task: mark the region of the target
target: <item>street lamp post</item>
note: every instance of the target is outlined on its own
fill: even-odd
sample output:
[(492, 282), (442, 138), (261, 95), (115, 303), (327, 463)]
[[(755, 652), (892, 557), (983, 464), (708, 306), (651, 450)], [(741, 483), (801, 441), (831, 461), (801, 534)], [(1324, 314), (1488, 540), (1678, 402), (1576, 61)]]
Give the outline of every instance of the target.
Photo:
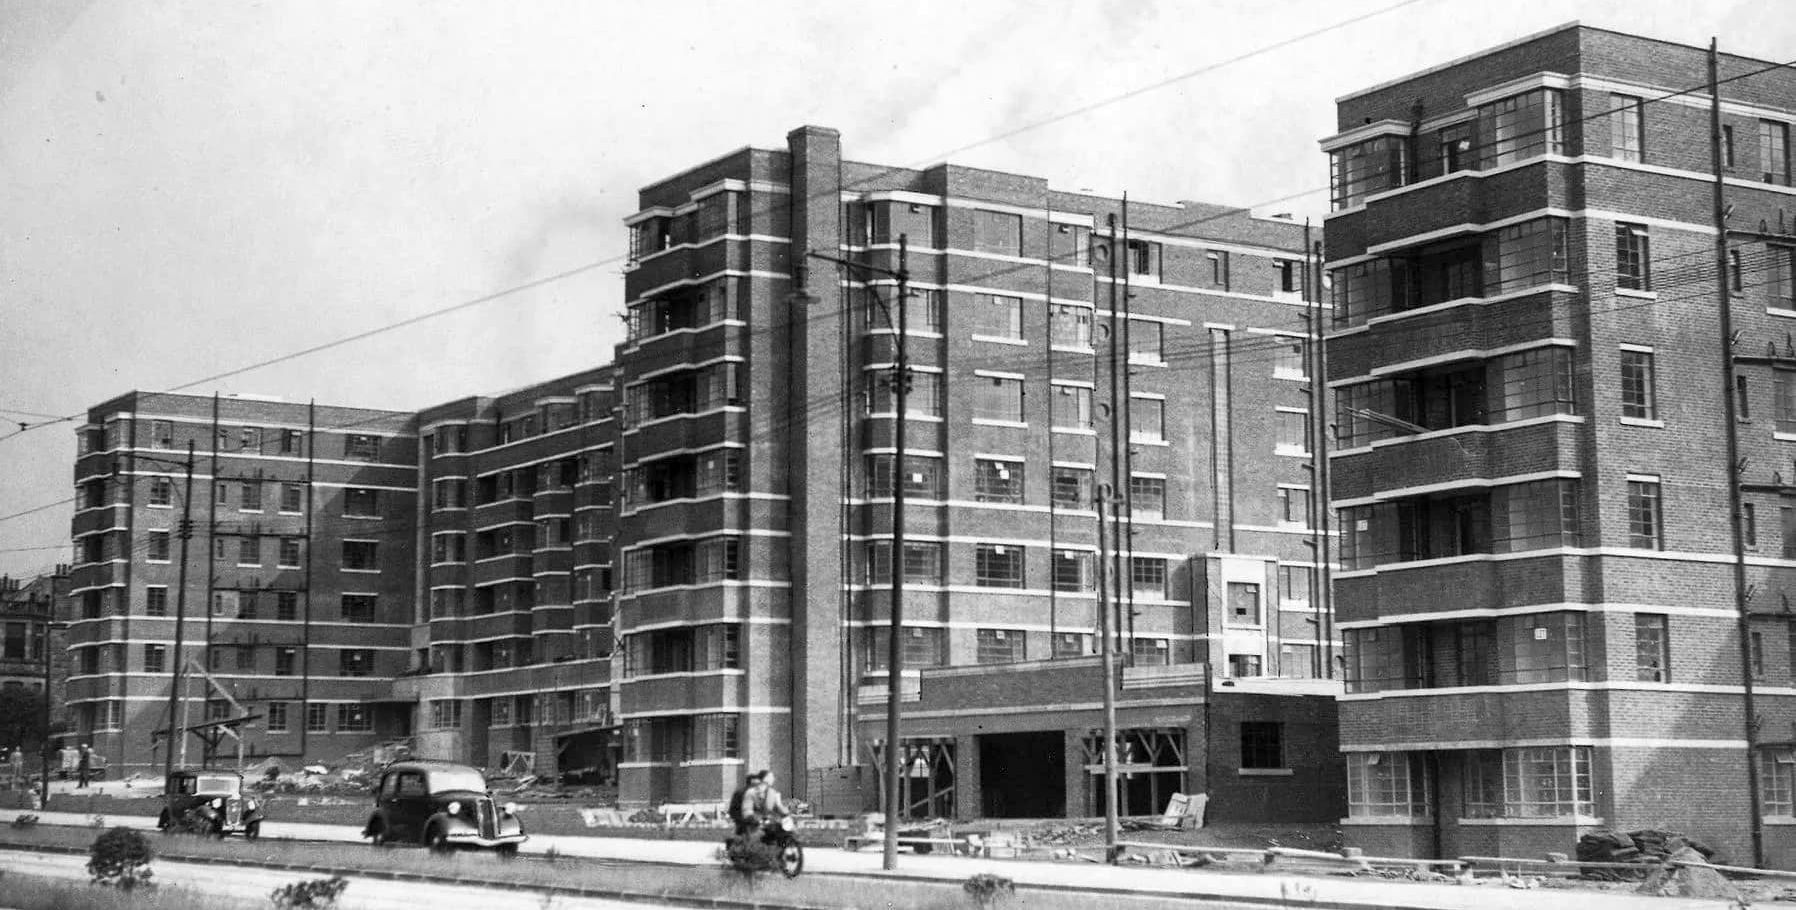
[(173, 648), (170, 657), (172, 672), (168, 703), (168, 724), (165, 745), (165, 801), (171, 798), (166, 785), (173, 771), (177, 736), (185, 736), (185, 730), (177, 731), (184, 644), (185, 607), (187, 596), (188, 551), (192, 530), (192, 494), (195, 445), (189, 440), (185, 468), (182, 516), (177, 530), (181, 542), (177, 582), (176, 617)]
[(906, 430), (910, 376), (907, 341), (908, 253), (907, 235), (900, 234), (898, 241), (898, 268), (888, 269), (816, 252), (807, 255), (843, 266), (893, 278), (897, 281), (896, 314), (873, 292), (872, 297), (881, 307), (894, 332), (895, 452), (892, 472), (893, 499), (892, 546), (889, 562), (891, 595), (887, 658), (888, 680), (884, 782), (885, 811), (883, 869), (894, 870), (897, 862), (899, 788), (902, 760), (900, 752), (900, 722), (902, 666), (902, 622), (904, 587)]

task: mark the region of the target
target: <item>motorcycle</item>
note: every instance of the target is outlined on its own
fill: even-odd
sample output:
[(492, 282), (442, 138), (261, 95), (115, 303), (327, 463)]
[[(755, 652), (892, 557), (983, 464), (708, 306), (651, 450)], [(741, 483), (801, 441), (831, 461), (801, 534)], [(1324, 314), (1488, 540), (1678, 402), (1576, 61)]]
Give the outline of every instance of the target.
[(778, 871), (788, 878), (795, 878), (802, 870), (804, 862), (803, 849), (796, 836), (796, 825), (790, 815), (779, 819), (765, 822), (756, 829), (731, 837), (726, 844), (725, 852), (727, 861), (732, 868), (743, 873)]

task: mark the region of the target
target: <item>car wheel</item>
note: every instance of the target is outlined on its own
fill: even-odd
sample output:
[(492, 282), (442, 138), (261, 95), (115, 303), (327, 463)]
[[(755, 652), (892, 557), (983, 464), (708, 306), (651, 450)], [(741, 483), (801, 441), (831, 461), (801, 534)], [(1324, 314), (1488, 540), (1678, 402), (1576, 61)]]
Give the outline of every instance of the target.
[(500, 859), (509, 861), (514, 859), (518, 856), (519, 848), (518, 844), (504, 844), (496, 846), (495, 850)]
[(384, 824), (377, 822), (370, 826), (369, 835), (372, 847), (383, 848), (393, 846)]
[(451, 847), (444, 829), (440, 826), (434, 826), (427, 830), (424, 841), (426, 846), (434, 853), (448, 853)]
[(778, 861), (780, 870), (786, 878), (796, 878), (802, 870), (804, 862), (802, 846), (792, 842), (782, 847), (779, 854)]
[(226, 836), (228, 832), (222, 819), (212, 823), (206, 834), (214, 839), (223, 840)]
[(252, 841), (259, 839), (260, 831), (260, 821), (248, 823), (245, 827), (244, 832), (245, 838)]
[(156, 825), (159, 831), (164, 834), (169, 834), (171, 830), (169, 814), (167, 810), (163, 809), (159, 814)]

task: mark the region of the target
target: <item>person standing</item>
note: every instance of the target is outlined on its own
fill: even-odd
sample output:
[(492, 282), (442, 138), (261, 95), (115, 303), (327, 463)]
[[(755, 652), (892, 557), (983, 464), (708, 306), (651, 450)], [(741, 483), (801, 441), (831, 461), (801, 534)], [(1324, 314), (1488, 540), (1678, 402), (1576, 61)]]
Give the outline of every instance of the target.
[(88, 744), (82, 743), (79, 748), (77, 763), (77, 789), (88, 787), (92, 766), (92, 754)]
[(22, 746), (15, 746), (10, 752), (8, 759), (11, 776), (11, 786), (16, 789), (20, 787), (24, 779), (24, 754)]

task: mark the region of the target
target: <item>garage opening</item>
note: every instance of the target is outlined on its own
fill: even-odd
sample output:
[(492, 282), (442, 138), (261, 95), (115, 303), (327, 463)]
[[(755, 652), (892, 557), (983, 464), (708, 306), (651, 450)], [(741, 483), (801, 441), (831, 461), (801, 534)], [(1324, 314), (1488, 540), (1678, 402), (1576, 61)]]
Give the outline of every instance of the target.
[(1065, 816), (1065, 761), (1063, 732), (1048, 731), (982, 735), (978, 737), (980, 754), (981, 814), (989, 818), (1056, 818)]
[[(1119, 815), (1130, 816), (1156, 815), (1163, 812), (1172, 795), (1183, 791), (1187, 772), (1185, 731), (1175, 728), (1138, 728), (1117, 731)], [(1106, 813), (1101, 731), (1093, 731), (1084, 740), (1085, 766), (1087, 773), (1086, 814), (1094, 816)]]

